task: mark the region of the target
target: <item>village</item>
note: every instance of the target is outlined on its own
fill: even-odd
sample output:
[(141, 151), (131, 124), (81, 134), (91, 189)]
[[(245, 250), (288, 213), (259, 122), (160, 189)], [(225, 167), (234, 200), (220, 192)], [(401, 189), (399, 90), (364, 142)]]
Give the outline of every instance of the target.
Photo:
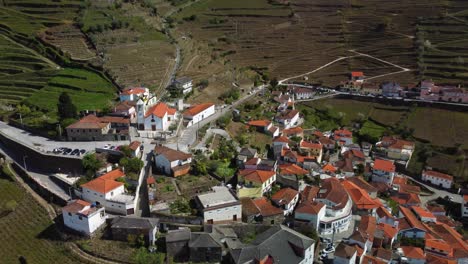
[[(405, 175), (405, 170), (413, 156), (417, 144), (398, 135), (384, 135), (376, 144), (358, 140), (355, 127), (338, 127), (334, 130), (303, 129), (304, 114), (295, 108), (295, 102), (328, 96), (335, 91), (290, 84), (254, 88), (246, 94), (248, 100), (259, 100), (258, 108), (268, 107), (273, 112), (261, 119), (243, 118), (241, 99), (230, 106), (208, 103), (188, 105), (181, 99), (164, 102), (143, 87), (129, 87), (120, 93), (120, 101), (108, 115), (91, 113), (65, 128), (68, 141), (114, 141), (84, 154), (83, 161), (86, 177), (55, 176), (72, 189), (69, 204), (62, 208), (63, 222), (66, 232), (87, 237), (98, 237), (146, 246), (150, 252), (164, 254), (167, 261), (199, 263), (300, 263), (465, 263), (468, 259), (468, 246), (459, 231), (468, 217), (468, 194), (455, 188), (454, 176), (427, 168), (417, 177)], [(421, 82), (420, 87), (421, 99), (452, 102), (466, 102), (466, 93), (448, 96), (448, 88), (441, 88), (430, 82)], [(269, 141), (263, 148), (245, 144), (245, 140), (225, 130), (231, 119), (241, 124), (243, 133), (263, 134)], [(181, 95), (189, 94), (193, 88), (190, 78), (179, 78), (172, 87)], [(403, 90), (394, 83), (382, 85), (380, 93), (387, 97), (402, 97)], [(352, 72), (350, 81), (340, 89), (359, 87), (361, 73)], [(58, 150), (54, 155), (68, 155)]]

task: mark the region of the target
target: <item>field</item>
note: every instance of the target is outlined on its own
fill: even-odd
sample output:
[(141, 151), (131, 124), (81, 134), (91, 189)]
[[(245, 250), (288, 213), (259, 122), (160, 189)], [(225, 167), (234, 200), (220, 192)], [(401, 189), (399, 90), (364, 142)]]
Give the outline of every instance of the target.
[(79, 260), (73, 259), (67, 251), (64, 245), (59, 242), (53, 240), (56, 236), (54, 224), (49, 218), (47, 211), (40, 206), (35, 200), (11, 179), (6, 176), (0, 176), (0, 208), (4, 207), (7, 202), (14, 200), (17, 204), (16, 209), (12, 212), (6, 215), (0, 214), (0, 235), (2, 238), (2, 245), (0, 249), (1, 262), (6, 264), (11, 263), (20, 263), (20, 256), (24, 257), (27, 263), (78, 263)]
[[(293, 0), (286, 4), (280, 4), (275, 1), (259, 0), (242, 0), (238, 1), (220, 0), (201, 0), (173, 13), (169, 11), (175, 28), (174, 34), (182, 47), (183, 61), (178, 73), (200, 79), (210, 79), (219, 83), (215, 88), (201, 92), (209, 97), (213, 93), (231, 88), (230, 83), (246, 77), (242, 69), (253, 69), (279, 79), (286, 78), (309, 72), (342, 56), (353, 56), (352, 50), (373, 56), (412, 70), (372, 79), (379, 82), (393, 80), (405, 85), (415, 83), (426, 76), (419, 73), (418, 60), (419, 53), (415, 44), (417, 23), (440, 15), (447, 11), (456, 15), (458, 19), (464, 19), (465, 13), (455, 13), (468, 9), (466, 1), (457, 0), (441, 1), (432, 0), (423, 2), (416, 0), (404, 0), (394, 1), (390, 4), (384, 1), (359, 0), (347, 1), (324, 1)], [(340, 61), (309, 76), (310, 80), (333, 86), (346, 79), (350, 71), (363, 70), (367, 76), (372, 77), (399, 71), (389, 65), (366, 57), (355, 57)], [(446, 44), (463, 48), (464, 41), (456, 43)], [(451, 76), (453, 82), (458, 82), (464, 76)], [(461, 26), (464, 21), (457, 21)], [(166, 6), (166, 10), (174, 10)], [(224, 68), (224, 73), (218, 68)]]

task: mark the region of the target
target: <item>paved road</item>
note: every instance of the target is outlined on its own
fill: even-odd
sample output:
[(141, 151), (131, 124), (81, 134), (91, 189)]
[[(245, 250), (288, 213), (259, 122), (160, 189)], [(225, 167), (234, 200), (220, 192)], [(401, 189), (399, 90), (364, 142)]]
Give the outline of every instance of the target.
[(422, 185), (431, 191), (435, 193), (434, 194), (430, 196), (421, 196), (420, 194), (420, 198), (423, 204), (425, 204), (430, 201), (439, 198), (445, 198), (446, 196), (453, 197), (453, 202), (454, 202), (462, 204), (463, 202), (463, 198), (461, 195), (452, 193), (442, 189), (435, 188), (424, 183), (409, 176), (404, 175), (406, 176), (405, 177), (410, 179), (413, 181), (418, 183)]
[[(26, 131), (9, 125), (4, 122), (0, 121), (0, 132), (10, 138), (16, 139), (15, 141), (32, 149), (34, 149), (40, 152), (45, 153), (52, 155), (51, 151), (56, 148), (65, 147), (75, 149), (84, 149), (87, 151), (93, 151), (97, 147), (102, 147), (108, 144), (113, 145), (118, 145), (129, 144), (129, 141), (103, 141), (95, 142), (97, 141), (81, 142), (73, 142), (55, 141), (41, 136), (35, 135)], [(67, 155), (67, 157), (75, 158), (79, 158), (81, 157)]]

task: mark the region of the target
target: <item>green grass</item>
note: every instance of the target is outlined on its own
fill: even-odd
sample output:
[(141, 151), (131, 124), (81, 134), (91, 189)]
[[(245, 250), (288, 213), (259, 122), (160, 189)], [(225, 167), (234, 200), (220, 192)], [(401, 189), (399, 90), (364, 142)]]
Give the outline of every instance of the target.
[[(89, 110), (102, 109), (115, 99), (115, 91), (111, 83), (99, 76), (98, 74), (84, 70), (76, 69), (62, 69), (59, 73), (49, 80), (47, 85), (42, 89), (34, 94), (25, 101), (29, 104), (50, 112), (56, 112), (57, 105), (60, 94), (65, 91), (71, 96), (73, 103), (77, 106), (78, 110)], [(68, 85), (62, 87), (59, 85)]]
[(359, 131), (359, 135), (365, 138), (369, 139), (373, 142), (377, 142), (382, 136), (387, 129), (386, 128), (375, 123), (371, 121), (366, 121), (362, 127)]
[(27, 263), (79, 263), (79, 260), (73, 258), (70, 253), (66, 250), (63, 244), (53, 240), (56, 236), (56, 230), (45, 209), (40, 206), (34, 199), (13, 181), (4, 177), (0, 177), (0, 205), (3, 205), (6, 201), (15, 200), (18, 204), (16, 210), (6, 216), (0, 218), (0, 235), (2, 238), (2, 245), (0, 248), (1, 263), (19, 263), (19, 256), (25, 257)]

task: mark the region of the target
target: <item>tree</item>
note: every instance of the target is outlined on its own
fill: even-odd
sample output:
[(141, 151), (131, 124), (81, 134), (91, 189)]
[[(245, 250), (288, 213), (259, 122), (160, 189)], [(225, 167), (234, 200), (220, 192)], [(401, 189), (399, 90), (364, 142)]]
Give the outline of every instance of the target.
[(85, 170), (89, 175), (93, 174), (100, 168), (105, 164), (96, 156), (97, 155), (93, 153), (91, 154), (87, 154), (83, 157), (82, 161), (82, 165)]
[(270, 84), (273, 89), (275, 89), (279, 83), (276, 77), (270, 80)]
[(163, 253), (150, 253), (146, 248), (142, 247), (141, 247), (135, 252), (134, 262), (138, 264), (161, 264), (165, 263), (164, 260), (165, 257)]
[(128, 145), (125, 145), (121, 146), (119, 150), (124, 154), (124, 157), (132, 157), (133, 152)]
[(60, 119), (75, 118), (77, 117), (77, 109), (75, 105), (73, 103), (68, 93), (64, 92), (60, 95), (59, 100), (59, 102), (57, 106), (58, 108), (58, 112)]
[(197, 175), (206, 175), (207, 173), (207, 166), (206, 161), (202, 160), (195, 160), (195, 161), (192, 166), (192, 174)]
[(186, 214), (191, 213), (191, 208), (188, 201), (184, 198), (179, 198), (169, 205), (170, 210), (172, 214)]
[(144, 162), (140, 159), (136, 157), (134, 158), (129, 158), (125, 157), (121, 159), (120, 158), (119, 164), (123, 167), (124, 167), (127, 172), (132, 173), (139, 173), (142, 168), (143, 168), (144, 164)]

